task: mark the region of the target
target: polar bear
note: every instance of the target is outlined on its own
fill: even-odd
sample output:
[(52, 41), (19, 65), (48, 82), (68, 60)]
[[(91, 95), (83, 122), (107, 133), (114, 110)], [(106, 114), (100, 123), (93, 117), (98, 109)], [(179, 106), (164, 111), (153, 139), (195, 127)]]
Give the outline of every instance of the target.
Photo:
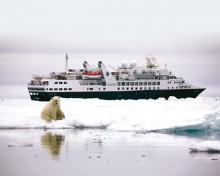
[(51, 122), (53, 120), (61, 120), (65, 118), (65, 116), (63, 112), (61, 111), (60, 102), (60, 98), (57, 96), (54, 97), (53, 96), (49, 102), (48, 102), (44, 108), (41, 113), (41, 118), (47, 122)]

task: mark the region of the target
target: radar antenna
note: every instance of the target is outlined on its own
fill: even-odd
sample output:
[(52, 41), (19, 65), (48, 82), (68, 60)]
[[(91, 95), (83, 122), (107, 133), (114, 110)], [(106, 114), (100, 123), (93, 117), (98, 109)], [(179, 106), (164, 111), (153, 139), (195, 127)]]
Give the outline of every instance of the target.
[(67, 76), (68, 68), (68, 55), (66, 53), (66, 57), (64, 58), (66, 58), (65, 67), (65, 72)]

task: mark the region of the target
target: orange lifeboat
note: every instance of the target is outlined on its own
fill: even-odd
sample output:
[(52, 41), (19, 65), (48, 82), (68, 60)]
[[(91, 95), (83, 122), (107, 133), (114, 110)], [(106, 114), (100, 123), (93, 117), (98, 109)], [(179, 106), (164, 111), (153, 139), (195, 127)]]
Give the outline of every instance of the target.
[(102, 76), (102, 72), (100, 71), (89, 71), (82, 73), (83, 80), (84, 79), (100, 79)]

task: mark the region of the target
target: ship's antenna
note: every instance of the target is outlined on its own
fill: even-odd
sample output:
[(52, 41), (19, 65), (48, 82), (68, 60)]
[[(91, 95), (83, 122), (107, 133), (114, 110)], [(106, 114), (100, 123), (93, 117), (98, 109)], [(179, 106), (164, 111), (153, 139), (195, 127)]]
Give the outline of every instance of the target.
[(66, 57), (64, 58), (66, 58), (65, 67), (65, 72), (67, 76), (68, 68), (68, 55), (66, 53)]

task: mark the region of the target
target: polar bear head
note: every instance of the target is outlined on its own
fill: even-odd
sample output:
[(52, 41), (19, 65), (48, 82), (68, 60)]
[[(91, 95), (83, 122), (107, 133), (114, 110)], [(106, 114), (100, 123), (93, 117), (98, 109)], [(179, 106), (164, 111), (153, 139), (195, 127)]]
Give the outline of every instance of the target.
[(60, 104), (60, 97), (56, 96), (55, 96), (51, 98), (51, 103), (52, 101), (53, 105), (57, 105), (56, 106)]

